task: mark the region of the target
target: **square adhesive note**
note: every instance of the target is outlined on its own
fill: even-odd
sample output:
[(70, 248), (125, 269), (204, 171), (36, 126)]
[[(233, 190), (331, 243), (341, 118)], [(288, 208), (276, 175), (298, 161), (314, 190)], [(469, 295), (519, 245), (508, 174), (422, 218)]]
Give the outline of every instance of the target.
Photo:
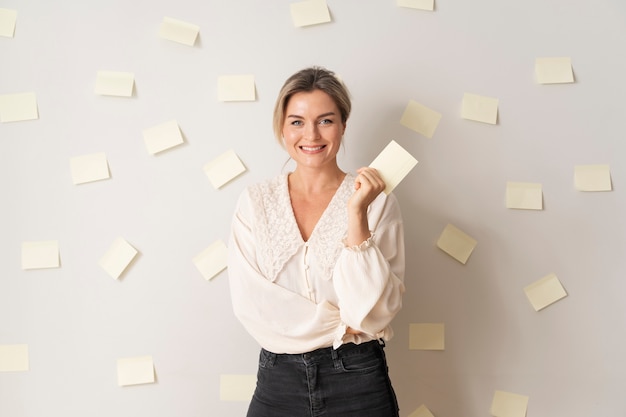
[(434, 11), (434, 0), (397, 0), (397, 6), (401, 7), (410, 8), (429, 11)]
[(71, 158), (70, 163), (73, 182), (75, 184), (79, 184), (101, 180), (110, 178), (109, 169), (105, 153), (95, 153)]
[(567, 294), (565, 290), (555, 274), (550, 274), (524, 288), (527, 297), (535, 310), (538, 311), (567, 296)]
[(421, 405), (421, 406), (417, 408), (414, 412), (409, 415), (408, 417), (434, 417), (434, 416), (431, 412), (425, 405)]
[(377, 169), (379, 173), (386, 185), (384, 192), (388, 195), (396, 187), (415, 166), (418, 162), (413, 156), (396, 142), (392, 140), (374, 160), (370, 165), (370, 167)]
[(14, 37), (15, 28), (16, 24), (17, 16), (17, 12), (16, 10), (0, 8), (0, 36), (12, 38)]
[(429, 138), (432, 138), (442, 116), (441, 114), (413, 100), (410, 100), (401, 118), (400, 124), (412, 130)]
[(331, 20), (329, 9), (325, 0), (307, 0), (290, 4), (290, 10), (294, 26), (301, 27), (324, 23), (330, 22)]
[(609, 165), (580, 165), (575, 167), (575, 186), (577, 190), (582, 191), (598, 192), (601, 191), (612, 191), (612, 186)]
[(37, 102), (35, 93), (31, 92), (24, 93), (0, 95), (0, 121), (1, 123), (21, 121), (34, 120), (39, 119)]
[(24, 372), (29, 370), (29, 364), (28, 345), (24, 344), (16, 344), (12, 345), (0, 345), (0, 372)]
[(58, 241), (31, 241), (22, 243), (22, 269), (26, 270), (31, 269), (56, 268), (60, 267), (59, 250)]
[(256, 97), (255, 82), (254, 75), (226, 75), (218, 77), (218, 100), (223, 102), (238, 101), (255, 101)]
[(153, 383), (155, 382), (153, 360), (152, 356), (143, 356), (139, 357), (121, 358), (117, 360), (117, 370), (118, 386), (124, 386)]
[(109, 248), (105, 254), (101, 257), (98, 263), (100, 267), (112, 277), (112, 278), (117, 280), (132, 261), (138, 253), (138, 251), (122, 238), (118, 237)]
[(99, 95), (130, 97), (133, 95), (134, 83), (134, 74), (129, 72), (102, 71), (98, 71), (97, 75), (96, 84), (94, 92)]
[(495, 125), (497, 122), (499, 99), (466, 93), (464, 95), (462, 106), (462, 118), (466, 119)]
[(257, 380), (256, 375), (220, 375), (220, 401), (235, 401), (248, 402), (251, 400), (255, 390)]
[(199, 26), (179, 20), (167, 17), (164, 17), (159, 30), (159, 36), (162, 38), (189, 46), (193, 46), (199, 33)]
[(473, 251), (477, 243), (478, 242), (462, 231), (451, 224), (448, 224), (444, 229), (437, 242), (437, 246), (442, 250), (463, 264), (465, 264)]
[(207, 281), (213, 278), (222, 271), (227, 268), (227, 264), (228, 250), (225, 244), (220, 240), (218, 240), (205, 249), (199, 254), (193, 258), (193, 262), (202, 275)]
[(529, 397), (527, 396), (501, 391), (496, 391), (493, 398), (491, 409), (492, 416), (497, 417), (526, 417), (527, 408)]
[(176, 120), (172, 120), (143, 130), (143, 137), (148, 152), (153, 155), (184, 143), (183, 137), (177, 122)]
[(506, 191), (506, 208), (516, 209), (543, 210), (542, 189), (542, 185), (537, 183), (507, 182)]
[(218, 189), (247, 170), (239, 158), (233, 150), (229, 150), (203, 166), (204, 171), (212, 185), (217, 189)]
[(535, 63), (535, 71), (536, 79), (539, 84), (571, 83), (573, 83), (574, 79), (571, 62), (571, 58), (567, 57), (554, 57), (550, 58), (536, 58)]
[(410, 334), (409, 335), (409, 350), (444, 350), (445, 346), (445, 327), (444, 323), (412, 323), (409, 327)]

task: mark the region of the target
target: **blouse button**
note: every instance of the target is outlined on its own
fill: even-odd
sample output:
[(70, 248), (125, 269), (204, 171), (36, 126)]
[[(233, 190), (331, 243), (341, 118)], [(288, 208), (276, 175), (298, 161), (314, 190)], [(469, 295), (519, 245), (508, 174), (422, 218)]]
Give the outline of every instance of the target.
[(305, 264), (304, 267), (305, 270), (308, 270), (309, 269), (309, 265)]

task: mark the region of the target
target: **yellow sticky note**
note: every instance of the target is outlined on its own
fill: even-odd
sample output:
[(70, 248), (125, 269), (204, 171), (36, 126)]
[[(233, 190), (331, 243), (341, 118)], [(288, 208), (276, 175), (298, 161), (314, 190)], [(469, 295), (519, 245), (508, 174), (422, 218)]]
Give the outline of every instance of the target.
[(409, 415), (408, 417), (434, 417), (434, 416), (431, 412), (425, 405), (421, 405), (421, 406), (417, 408), (414, 412)]
[(451, 224), (448, 224), (444, 229), (437, 242), (437, 246), (442, 250), (463, 264), (465, 264), (478, 242), (462, 231)]
[(255, 80), (253, 75), (226, 75), (218, 77), (218, 100), (223, 102), (238, 101), (255, 101), (256, 99)]
[(228, 250), (223, 241), (218, 240), (205, 249), (199, 254), (193, 258), (193, 262), (202, 275), (207, 281), (213, 278), (227, 267), (227, 262)]
[(98, 263), (100, 267), (108, 273), (112, 278), (117, 280), (139, 252), (125, 240), (118, 236), (114, 241), (105, 254), (100, 259)]
[(574, 77), (571, 62), (571, 58), (567, 57), (550, 57), (546, 58), (536, 58), (535, 63), (535, 73), (537, 82), (540, 84), (569, 83), (574, 83)]
[(22, 257), (21, 255), (22, 270), (32, 269), (55, 268), (60, 266), (58, 241), (29, 241), (22, 243)]
[(498, 107), (499, 99), (488, 97), (467, 93), (465, 92), (462, 105), (462, 118), (466, 119), (495, 125), (497, 123)]
[(35, 93), (31, 92), (24, 93), (0, 95), (0, 123), (10, 122), (32, 120), (38, 119), (38, 108)]
[(204, 171), (212, 185), (217, 189), (218, 189), (247, 170), (239, 158), (233, 150), (229, 150), (203, 166)]
[(329, 9), (325, 0), (307, 0), (290, 4), (290, 10), (294, 26), (300, 27), (324, 23), (330, 22), (331, 20)]
[(0, 345), (0, 372), (23, 372), (29, 370), (29, 364), (28, 345), (24, 344), (16, 344), (12, 345)]
[(248, 402), (251, 400), (255, 390), (257, 380), (256, 375), (220, 375), (220, 401), (235, 401)]
[(75, 184), (79, 184), (101, 180), (110, 178), (109, 169), (105, 153), (94, 153), (71, 158), (70, 163), (73, 182)]
[(388, 195), (398, 185), (415, 166), (418, 162), (413, 156), (396, 142), (392, 140), (374, 160), (370, 165), (370, 167), (377, 169), (379, 173), (386, 185), (384, 192)]
[(400, 123), (406, 127), (429, 138), (432, 138), (442, 116), (441, 114), (413, 100), (410, 100), (401, 118)]
[(184, 140), (178, 124), (176, 120), (172, 120), (143, 130), (143, 138), (148, 152), (153, 155), (176, 146), (184, 143)]
[(160, 26), (159, 35), (161, 38), (180, 43), (189, 46), (193, 46), (199, 33), (199, 26), (179, 20), (168, 17), (164, 17)]
[(410, 323), (409, 349), (414, 350), (444, 350), (445, 346), (445, 327), (444, 323)]
[(117, 360), (117, 371), (118, 385), (123, 386), (136, 385), (141, 384), (154, 383), (155, 379), (154, 374), (154, 366), (152, 356), (141, 356), (137, 357), (121, 358)]
[(538, 311), (567, 296), (566, 292), (556, 275), (552, 273), (533, 283), (524, 288), (527, 297), (535, 310)]
[(15, 29), (17, 17), (17, 11), (15, 10), (0, 8), (0, 36), (5, 37), (13, 38), (14, 36)]
[(506, 189), (506, 208), (516, 209), (543, 210), (542, 189), (542, 184), (536, 183), (514, 182), (507, 182)]
[(501, 391), (495, 391), (491, 408), (491, 414), (495, 417), (526, 417), (527, 408), (529, 397), (527, 396)]
[(397, 6), (401, 7), (410, 8), (429, 11), (434, 11), (434, 0), (397, 0)]
[(575, 167), (575, 187), (580, 191), (612, 191), (612, 186), (609, 165), (580, 165)]
[(95, 90), (95, 94), (102, 95), (113, 96), (130, 97), (133, 95), (134, 83), (134, 74), (129, 72), (103, 71), (98, 71), (97, 76)]

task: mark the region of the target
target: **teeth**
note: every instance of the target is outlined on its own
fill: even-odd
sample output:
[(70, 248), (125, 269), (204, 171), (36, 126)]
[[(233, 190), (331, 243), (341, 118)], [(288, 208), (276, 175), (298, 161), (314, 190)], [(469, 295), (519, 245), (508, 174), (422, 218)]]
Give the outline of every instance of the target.
[(320, 150), (324, 147), (323, 146), (311, 147), (302, 146), (301, 148), (306, 151), (315, 151)]

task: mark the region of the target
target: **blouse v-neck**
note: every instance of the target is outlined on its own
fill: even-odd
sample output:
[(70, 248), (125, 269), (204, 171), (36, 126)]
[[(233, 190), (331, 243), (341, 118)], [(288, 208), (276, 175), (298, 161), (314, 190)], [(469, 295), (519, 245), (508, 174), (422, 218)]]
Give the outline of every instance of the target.
[(317, 230), (323, 227), (329, 214), (333, 212), (338, 200), (342, 190), (347, 181), (349, 174), (346, 173), (340, 184), (334, 192), (331, 198), (319, 217), (309, 235), (308, 239), (304, 239), (296, 218), (289, 187), (289, 174), (284, 175), (284, 189), (286, 192), (286, 197), (289, 203), (290, 211), (291, 214), (290, 219), (293, 223), (300, 239), (302, 243), (307, 244), (311, 242), (319, 232)]

